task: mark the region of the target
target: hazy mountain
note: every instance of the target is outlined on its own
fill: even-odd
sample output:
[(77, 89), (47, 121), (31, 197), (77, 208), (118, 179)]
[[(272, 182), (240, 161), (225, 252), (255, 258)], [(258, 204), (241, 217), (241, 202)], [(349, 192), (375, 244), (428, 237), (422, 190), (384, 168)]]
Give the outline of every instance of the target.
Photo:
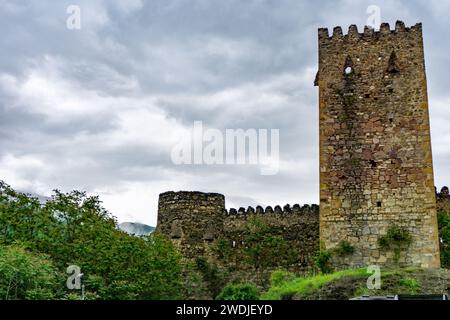
[(123, 231), (129, 234), (139, 236), (144, 236), (149, 234), (153, 232), (155, 228), (156, 227), (149, 226), (145, 224), (130, 222), (125, 222), (118, 224), (118, 228)]
[[(124, 222), (119, 224), (118, 223), (118, 228), (123, 231), (131, 235), (140, 236), (145, 236), (151, 233), (155, 230), (155, 227), (150, 226), (145, 224), (133, 222)], [(31, 197), (36, 198), (37, 198), (39, 202), (43, 205), (49, 200), (51, 200), (51, 197), (49, 197), (42, 195), (30, 192), (23, 191), (19, 191), (26, 194)]]

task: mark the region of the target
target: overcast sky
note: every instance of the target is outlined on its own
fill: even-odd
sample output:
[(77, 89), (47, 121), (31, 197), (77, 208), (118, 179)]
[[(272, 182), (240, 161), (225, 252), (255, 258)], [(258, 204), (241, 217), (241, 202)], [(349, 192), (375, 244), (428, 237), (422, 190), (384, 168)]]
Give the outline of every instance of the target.
[[(450, 161), (450, 79), (448, 74), (450, 63), (450, 1), (344, 1), (161, 0), (12, 1), (0, 0), (0, 171), (0, 178), (16, 189), (48, 196), (55, 187), (64, 191), (76, 189), (99, 195), (105, 207), (122, 221), (134, 221), (156, 225), (158, 193), (173, 190), (198, 190), (225, 194), (228, 207), (263, 205), (318, 203), (318, 92), (313, 83), (317, 65), (317, 27), (342, 26), (345, 33), (350, 24), (357, 24), (360, 32), (368, 19), (366, 8), (373, 3), (381, 8), (381, 20), (394, 25), (398, 18), (408, 26), (423, 22), (436, 186), (450, 184), (450, 174), (447, 169)], [(172, 146), (188, 133), (196, 120), (203, 121), (204, 127), (221, 129), (280, 128), (280, 170), (277, 175), (262, 176), (258, 166), (206, 166), (173, 165), (170, 157)], [(81, 7), (81, 30), (70, 30), (66, 28), (67, 8), (71, 3)]]

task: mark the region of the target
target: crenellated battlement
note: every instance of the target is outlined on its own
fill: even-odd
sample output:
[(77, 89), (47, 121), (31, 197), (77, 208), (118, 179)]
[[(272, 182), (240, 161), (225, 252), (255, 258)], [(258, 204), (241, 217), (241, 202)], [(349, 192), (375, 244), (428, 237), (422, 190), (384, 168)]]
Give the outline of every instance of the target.
[(319, 42), (321, 43), (326, 42), (330, 43), (331, 42), (339, 41), (358, 40), (362, 39), (364, 40), (375, 39), (375, 40), (387, 35), (403, 36), (407, 33), (417, 33), (421, 34), (422, 30), (422, 24), (418, 23), (415, 25), (410, 27), (406, 27), (403, 21), (396, 21), (395, 28), (391, 30), (389, 23), (381, 23), (379, 31), (375, 31), (372, 27), (366, 25), (361, 33), (358, 31), (358, 27), (354, 24), (348, 27), (348, 32), (344, 35), (342, 28), (339, 26), (334, 27), (331, 35), (330, 36), (328, 28), (318, 28)]
[(222, 194), (185, 191), (160, 193), (158, 207), (158, 222), (156, 232), (164, 235), (171, 239), (178, 247), (183, 256), (189, 259), (193, 259), (203, 256), (208, 256), (213, 260), (217, 258), (213, 252), (217, 242), (227, 243), (230, 249), (235, 249), (244, 243), (252, 223), (257, 222), (269, 228), (273, 236), (279, 237), (288, 243), (290, 248), (294, 249), (298, 256), (297, 262), (292, 267), (298, 271), (310, 268), (312, 264), (312, 257), (319, 247), (319, 205), (300, 205), (268, 206), (264, 208), (260, 206), (235, 209), (231, 207), (228, 211), (225, 207), (225, 198)]
[(228, 210), (224, 209), (224, 215), (227, 217), (241, 217), (251, 215), (265, 215), (272, 214), (286, 216), (286, 215), (318, 214), (319, 212), (319, 206), (315, 204), (311, 205), (306, 204), (302, 206), (295, 204), (291, 207), (288, 203), (282, 207), (278, 205), (274, 207), (270, 206), (266, 206), (264, 209), (262, 206), (257, 206), (254, 208), (250, 206), (246, 208), (240, 207), (239, 209), (231, 208)]

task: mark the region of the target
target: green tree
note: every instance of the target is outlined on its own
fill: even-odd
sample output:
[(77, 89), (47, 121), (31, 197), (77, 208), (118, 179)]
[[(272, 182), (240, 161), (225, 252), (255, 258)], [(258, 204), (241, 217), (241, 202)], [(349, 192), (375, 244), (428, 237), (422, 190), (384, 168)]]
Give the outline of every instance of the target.
[[(57, 189), (52, 197), (44, 206), (36, 199), (17, 192), (1, 181), (0, 188), (0, 244), (9, 245), (19, 242), (27, 249), (38, 254), (45, 253), (52, 261), (52, 265), (63, 273), (69, 265), (78, 265), (84, 274), (83, 280), (86, 287), (87, 296), (102, 299), (171, 299), (180, 298), (181, 286), (181, 269), (180, 256), (170, 241), (155, 235), (144, 238), (133, 237), (117, 229), (117, 220), (108, 211), (103, 208), (98, 196), (87, 196), (85, 192), (74, 191), (69, 193), (61, 193)], [(67, 297), (72, 297), (74, 292), (67, 292)]]
[(17, 245), (12, 246), (0, 246), (0, 299), (10, 300), (27, 299), (53, 299), (62, 297), (61, 274), (59, 274), (53, 264), (46, 255), (27, 252), (24, 248)]

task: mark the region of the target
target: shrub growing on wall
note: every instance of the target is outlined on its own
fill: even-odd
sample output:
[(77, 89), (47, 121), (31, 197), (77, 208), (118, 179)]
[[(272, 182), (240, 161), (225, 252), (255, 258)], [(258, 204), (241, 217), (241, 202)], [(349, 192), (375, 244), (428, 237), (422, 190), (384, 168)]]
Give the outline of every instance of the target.
[(412, 242), (412, 237), (408, 230), (404, 228), (397, 226), (393, 226), (388, 229), (386, 234), (378, 238), (378, 244), (381, 248), (386, 250), (391, 248), (394, 252), (394, 262), (398, 263), (400, 256), (401, 250), (407, 248)]

